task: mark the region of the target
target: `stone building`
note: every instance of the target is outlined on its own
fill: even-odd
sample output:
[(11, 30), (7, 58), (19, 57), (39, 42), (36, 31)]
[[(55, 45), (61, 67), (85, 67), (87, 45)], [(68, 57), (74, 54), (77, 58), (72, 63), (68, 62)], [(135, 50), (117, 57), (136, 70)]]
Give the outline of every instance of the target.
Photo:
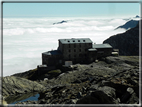
[(79, 39), (59, 39), (59, 45), (58, 50), (59, 50), (61, 51), (63, 56), (62, 60), (65, 61), (73, 61), (74, 63), (85, 62), (87, 59), (88, 49), (92, 48), (92, 41), (88, 38), (81, 39), (83, 38)]
[(42, 53), (42, 62), (43, 66), (44, 64), (50, 66), (54, 66), (52, 65), (56, 66), (60, 64), (62, 64), (62, 53), (58, 50), (52, 50), (54, 51), (50, 51)]
[(72, 61), (73, 64), (78, 63), (89, 63), (95, 61), (97, 58), (104, 57), (111, 55), (112, 49), (112, 47), (108, 44), (93, 44), (93, 42), (88, 38), (74, 38), (70, 39), (59, 39), (59, 46), (57, 50), (50, 51), (42, 53), (42, 64), (45, 64), (49, 66), (55, 65), (64, 65), (66, 61)]
[(110, 56), (112, 52), (112, 46), (111, 46), (108, 44), (93, 44), (93, 49), (96, 49), (97, 51), (97, 58), (106, 57), (106, 56)]

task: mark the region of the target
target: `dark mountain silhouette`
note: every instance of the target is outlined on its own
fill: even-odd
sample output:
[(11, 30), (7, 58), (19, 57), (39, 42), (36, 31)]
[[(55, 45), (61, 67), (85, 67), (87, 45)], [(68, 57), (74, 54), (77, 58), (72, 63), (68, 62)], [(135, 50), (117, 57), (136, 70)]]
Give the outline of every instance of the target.
[(131, 29), (126, 31), (125, 33), (119, 34), (112, 36), (104, 41), (103, 43), (107, 43), (111, 45), (114, 49), (119, 49), (119, 53), (120, 55), (133, 56), (138, 56), (139, 54), (139, 29), (140, 31), (139, 27), (139, 23), (138, 22), (137, 26)]
[(116, 28), (115, 30), (121, 28), (128, 30), (128, 29), (136, 27), (136, 25), (137, 25), (139, 21), (137, 20), (131, 20), (127, 22), (123, 25)]
[(55, 23), (52, 23), (54, 24), (52, 25), (57, 24), (67, 23), (67, 21), (64, 21), (63, 19), (63, 21)]
[(140, 18), (140, 16), (136, 15), (135, 18)]

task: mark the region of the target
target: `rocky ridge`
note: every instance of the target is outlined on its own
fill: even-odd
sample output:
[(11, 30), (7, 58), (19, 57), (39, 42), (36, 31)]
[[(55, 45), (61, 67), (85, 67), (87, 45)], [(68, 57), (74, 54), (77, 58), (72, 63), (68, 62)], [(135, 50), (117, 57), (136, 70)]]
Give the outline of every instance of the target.
[[(40, 86), (41, 87), (46, 87), (41, 89), (37, 92), (40, 94), (38, 101), (33, 101), (19, 102), (16, 104), (138, 104), (139, 102), (139, 82), (138, 84), (139, 78), (139, 57), (137, 56), (122, 56), (116, 57), (108, 56), (110, 57), (103, 58), (98, 62), (96, 63), (94, 62), (90, 64), (79, 64), (73, 65), (66, 70), (61, 69), (60, 72), (55, 72), (59, 75), (52, 76), (54, 75), (48, 75), (52, 72), (50, 71), (49, 71), (45, 74), (41, 75), (41, 77), (36, 80), (32, 80), (34, 82), (36, 81)], [(31, 78), (33, 77), (26, 72), (24, 73), (27, 80), (28, 81), (32, 81), (28, 79), (33, 79)], [(14, 78), (12, 77), (18, 78), (23, 75), (18, 74), (18, 75), (14, 74), (16, 75), (11, 77)], [(9, 93), (13, 94), (12, 90), (13, 90), (18, 89), (15, 86), (15, 89), (13, 87), (12, 89)], [(3, 94), (6, 95), (5, 92), (6, 88), (3, 89)], [(32, 74), (36, 73), (35, 69)], [(3, 82), (4, 86), (6, 82)], [(28, 78), (29, 75), (30, 78)], [(51, 78), (46, 78), (49, 77)]]
[(5, 96), (5, 97), (10, 95), (14, 95), (21, 94), (29, 92), (36, 92), (41, 90), (45, 88), (44, 86), (40, 84), (35, 81), (32, 81), (24, 78), (13, 76), (6, 76), (8, 77), (3, 77), (2, 80), (2, 84), (3, 96)]
[(116, 28), (115, 30), (122, 28), (127, 30), (132, 28), (136, 27), (139, 21), (137, 20), (132, 20), (134, 19), (130, 20), (123, 25)]
[(103, 42), (103, 43), (107, 43), (111, 45), (114, 49), (119, 49), (119, 53), (120, 55), (129, 56), (138, 56), (139, 54), (139, 30), (140, 32), (139, 23), (136, 27), (126, 31), (127, 32), (123, 33), (112, 36), (104, 41)]

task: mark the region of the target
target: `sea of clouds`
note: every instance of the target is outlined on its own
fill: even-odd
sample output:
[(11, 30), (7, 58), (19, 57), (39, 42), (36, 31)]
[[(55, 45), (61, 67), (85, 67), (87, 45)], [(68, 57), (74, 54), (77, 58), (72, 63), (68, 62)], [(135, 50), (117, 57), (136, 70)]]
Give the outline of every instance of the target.
[[(36, 68), (38, 64), (39, 65), (42, 64), (41, 53), (44, 52), (57, 49), (58, 45), (58, 39), (67, 38), (90, 38), (93, 42), (94, 43), (102, 43), (103, 41), (111, 36), (116, 34), (125, 32), (125, 30), (124, 29), (120, 29), (114, 30), (116, 28), (121, 25), (125, 24), (128, 20), (120, 18), (110, 19), (100, 18), (102, 19), (96, 18), (90, 18), (86, 17), (82, 18), (67, 17), (61, 18), (63, 17), (57, 18), (59, 17), (48, 17), (46, 18), (4, 18), (3, 21), (3, 76), (8, 76), (17, 73), (23, 72), (32, 69)], [(68, 22), (67, 23), (57, 24), (52, 25), (54, 24), (52, 23), (57, 23), (63, 21), (63, 20)]]

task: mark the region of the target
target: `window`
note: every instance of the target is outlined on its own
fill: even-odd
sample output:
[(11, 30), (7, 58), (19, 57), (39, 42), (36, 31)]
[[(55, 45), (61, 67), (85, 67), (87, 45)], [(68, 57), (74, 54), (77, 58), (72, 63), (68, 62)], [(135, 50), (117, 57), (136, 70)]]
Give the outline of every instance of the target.
[(104, 51), (99, 51), (98, 54), (103, 55), (104, 53)]
[(74, 49), (74, 52), (76, 52), (76, 49)]
[(76, 44), (74, 44), (74, 48), (76, 48)]
[(71, 57), (70, 53), (69, 56), (68, 54), (69, 58)]
[(77, 41), (80, 42), (80, 40)]
[(69, 51), (70, 53), (70, 48)]
[(88, 46), (91, 46), (93, 44), (88, 44)]
[(70, 49), (70, 45), (69, 43), (69, 47)]
[(85, 42), (85, 40), (82, 41)]
[(81, 52), (81, 49), (78, 50)]

